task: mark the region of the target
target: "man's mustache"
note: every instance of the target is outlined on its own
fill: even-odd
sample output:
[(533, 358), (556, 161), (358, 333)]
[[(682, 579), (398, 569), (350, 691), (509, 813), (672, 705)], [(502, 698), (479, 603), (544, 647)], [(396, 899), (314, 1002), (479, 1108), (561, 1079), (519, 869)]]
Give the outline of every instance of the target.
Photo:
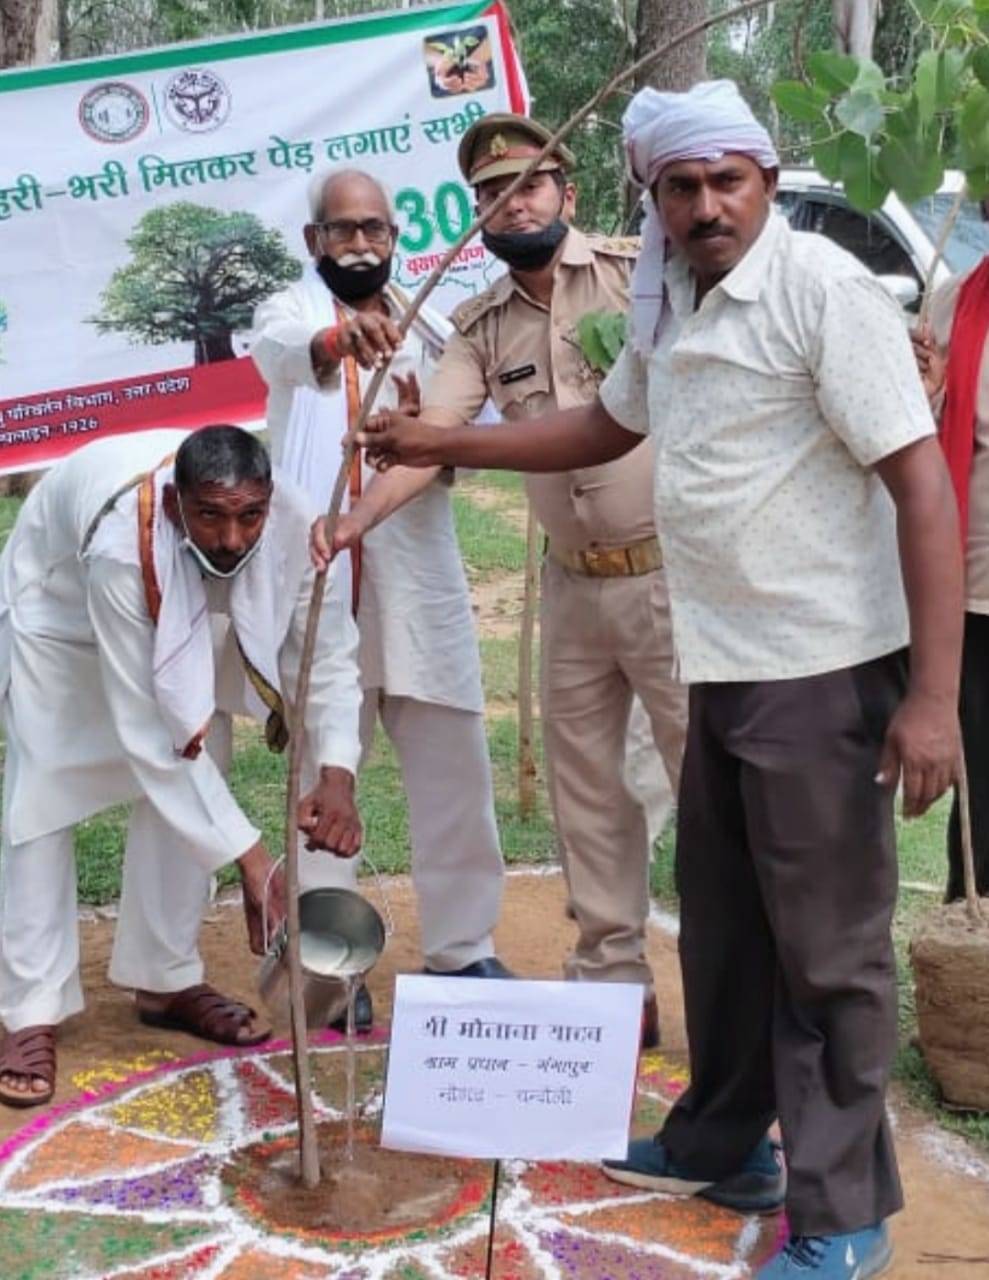
[(731, 228), (719, 222), (713, 223), (696, 223), (689, 233), (688, 239), (696, 240), (721, 236), (733, 236), (734, 232)]
[(347, 253), (341, 256), (337, 261), (338, 265), (345, 268), (349, 268), (365, 266), (371, 268), (379, 267), (381, 260), (375, 255), (369, 251), (362, 253)]

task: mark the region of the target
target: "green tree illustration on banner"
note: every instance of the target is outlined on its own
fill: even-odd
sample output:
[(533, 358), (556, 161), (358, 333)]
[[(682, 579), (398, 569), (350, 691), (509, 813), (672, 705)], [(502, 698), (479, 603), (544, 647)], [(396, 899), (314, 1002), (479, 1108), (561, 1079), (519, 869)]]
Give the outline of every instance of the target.
[(879, 208), (891, 189), (910, 204), (938, 191), (947, 168), (963, 169), (972, 198), (989, 196), (989, 0), (910, 0), (918, 24), (917, 45), (921, 50), (909, 76), (887, 76), (875, 62), (831, 51), (818, 51), (807, 56), (805, 79), (776, 82), (771, 93), (779, 109), (805, 129), (815, 165), (826, 178), (842, 182), (849, 200), (863, 211)]
[(255, 215), (245, 212), (226, 212), (183, 201), (150, 210), (141, 218), (127, 242), (133, 259), (115, 272), (101, 297), (102, 309), (91, 321), (102, 333), (120, 332), (143, 344), (155, 345), (176, 341), (192, 341), (196, 365), (233, 358), (232, 334), (249, 328), (256, 304), (301, 274), (300, 262), (290, 254), (280, 232), (265, 227)]

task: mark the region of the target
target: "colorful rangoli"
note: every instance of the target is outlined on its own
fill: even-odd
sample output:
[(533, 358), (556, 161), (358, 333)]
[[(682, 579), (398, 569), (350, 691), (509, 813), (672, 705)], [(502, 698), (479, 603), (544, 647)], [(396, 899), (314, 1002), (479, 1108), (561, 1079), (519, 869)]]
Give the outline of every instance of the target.
[[(434, 1280), (484, 1276), (492, 1166), (479, 1162), (431, 1161), (414, 1217), (365, 1232), (294, 1222), (273, 1211), (265, 1186), (266, 1171), (292, 1156), (295, 1114), (290, 1052), (283, 1041), (252, 1050), (204, 1055), (190, 1060), (123, 1064), (78, 1080), (81, 1097), (38, 1116), (0, 1147), (0, 1276), (8, 1280)], [(499, 1194), (494, 1273), (498, 1280), (735, 1280), (775, 1248), (783, 1228), (780, 1219), (744, 1219), (699, 1200), (681, 1201), (619, 1187), (589, 1164), (506, 1164)], [(312, 1057), (320, 1126), (343, 1128), (344, 1056), (341, 1039), (329, 1034), (315, 1046)], [(642, 1059), (635, 1118), (637, 1132), (653, 1130), (684, 1084), (683, 1075), (655, 1054)], [(371, 1039), (358, 1052), (359, 1141), (371, 1142), (382, 1099), (383, 1039)]]

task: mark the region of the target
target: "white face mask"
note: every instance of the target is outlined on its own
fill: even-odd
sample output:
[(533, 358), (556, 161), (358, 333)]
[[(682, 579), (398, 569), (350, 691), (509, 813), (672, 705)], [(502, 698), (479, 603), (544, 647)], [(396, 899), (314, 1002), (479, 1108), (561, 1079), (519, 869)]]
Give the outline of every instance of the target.
[(188, 529), (179, 490), (176, 486), (175, 493), (184, 536), (179, 545), (190, 552), (203, 574), (213, 579), (224, 580), (232, 579), (243, 570), (260, 548), (263, 532), (232, 569), (224, 571), (213, 564), (205, 553), (193, 540)]

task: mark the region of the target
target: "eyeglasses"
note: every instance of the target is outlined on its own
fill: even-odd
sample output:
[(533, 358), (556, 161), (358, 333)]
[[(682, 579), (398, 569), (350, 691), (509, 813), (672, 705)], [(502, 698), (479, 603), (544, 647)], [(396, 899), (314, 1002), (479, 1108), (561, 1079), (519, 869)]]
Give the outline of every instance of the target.
[(386, 243), (393, 233), (393, 228), (388, 222), (375, 218), (359, 221), (344, 219), (314, 223), (316, 230), (325, 233), (331, 243), (342, 244), (350, 242), (356, 237), (359, 231), (369, 243), (376, 244)]

